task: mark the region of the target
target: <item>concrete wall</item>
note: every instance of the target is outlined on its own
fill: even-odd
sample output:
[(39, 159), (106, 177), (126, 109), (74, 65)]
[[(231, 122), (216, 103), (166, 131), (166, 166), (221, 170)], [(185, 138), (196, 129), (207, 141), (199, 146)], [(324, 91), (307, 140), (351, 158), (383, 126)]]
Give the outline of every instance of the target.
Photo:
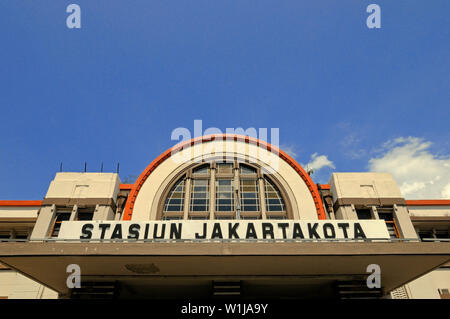
[(410, 216), (421, 217), (450, 217), (450, 206), (412, 206), (408, 205), (408, 209)]
[(118, 193), (120, 190), (120, 180), (117, 173), (76, 173), (64, 172), (62, 173), (57, 173), (54, 180), (51, 183), (45, 198), (69, 198), (73, 199), (78, 198), (116, 198)]
[[(112, 173), (56, 173), (55, 179), (51, 182), (38, 218), (31, 237), (32, 240), (38, 240), (47, 237), (52, 226), (57, 210), (57, 206), (65, 206), (72, 207), (76, 204), (95, 206), (93, 220), (114, 220), (115, 216), (115, 205), (120, 188), (120, 180), (118, 174)], [(75, 210), (73, 214), (77, 214)]]
[(4, 206), (0, 206), (0, 218), (35, 218), (38, 216), (39, 208), (41, 207), (24, 207)]
[(397, 184), (391, 174), (385, 173), (333, 173), (329, 182), (334, 201), (338, 198), (401, 198), (403, 197)]
[(58, 294), (54, 291), (12, 270), (0, 270), (0, 297), (6, 297), (9, 299), (54, 299), (58, 298)]
[(411, 282), (405, 286), (410, 299), (440, 299), (438, 289), (450, 289), (450, 268), (442, 268), (431, 272)]
[(399, 231), (402, 238), (417, 238), (417, 235), (409, 217), (409, 214), (400, 190), (392, 175), (387, 173), (333, 173), (329, 181), (331, 191), (333, 198), (333, 202), (336, 207), (336, 219), (358, 219), (357, 213), (355, 207), (360, 206), (372, 209), (373, 218), (378, 219), (378, 215), (376, 212), (378, 206), (389, 206), (393, 207), (393, 216)]

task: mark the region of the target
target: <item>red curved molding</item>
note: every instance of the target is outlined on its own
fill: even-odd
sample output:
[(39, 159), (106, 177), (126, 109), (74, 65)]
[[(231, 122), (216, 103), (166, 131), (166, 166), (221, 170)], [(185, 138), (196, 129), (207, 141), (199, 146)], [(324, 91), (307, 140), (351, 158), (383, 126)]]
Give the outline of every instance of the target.
[(264, 141), (252, 137), (240, 135), (228, 134), (216, 134), (214, 135), (210, 135), (198, 137), (178, 144), (167, 150), (150, 163), (147, 167), (141, 174), (132, 187), (126, 204), (123, 216), (123, 220), (131, 220), (134, 206), (137, 196), (142, 186), (150, 174), (164, 161), (172, 155), (184, 149), (200, 143), (210, 142), (216, 140), (224, 141), (225, 140), (231, 140), (243, 142), (260, 146), (273, 153), (279, 155), (279, 157), (289, 164), (300, 176), (306, 184), (314, 200), (317, 212), (318, 218), (324, 220), (326, 217), (319, 192), (317, 186), (305, 171), (293, 158), (283, 151), (276, 147)]
[(133, 186), (133, 184), (120, 184), (120, 190), (131, 190)]

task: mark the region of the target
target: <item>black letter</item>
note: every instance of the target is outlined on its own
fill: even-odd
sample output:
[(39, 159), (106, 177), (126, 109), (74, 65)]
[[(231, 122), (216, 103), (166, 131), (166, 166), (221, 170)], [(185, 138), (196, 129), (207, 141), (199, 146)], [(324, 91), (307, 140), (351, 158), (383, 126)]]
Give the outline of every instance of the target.
[(338, 223), (338, 227), (341, 228), (342, 228), (344, 234), (344, 238), (348, 238), (347, 228), (349, 228), (349, 223)]
[(112, 234), (111, 237), (111, 239), (122, 239), (122, 225), (120, 224), (116, 224)]
[(231, 223), (227, 224), (229, 225), (229, 239), (232, 239), (233, 236), (238, 239), (239, 239), (239, 237), (236, 231), (239, 226), (239, 223), (235, 223), (232, 227), (232, 224)]
[(161, 234), (159, 237), (157, 234), (158, 226), (159, 225), (155, 223), (154, 225), (154, 229), (153, 238), (156, 239), (160, 239), (164, 238), (165, 232), (165, 227), (166, 225), (164, 224), (160, 224), (162, 225), (161, 230)]
[(266, 239), (266, 235), (270, 235), (272, 239), (274, 239), (273, 226), (272, 224), (268, 223), (262, 223), (262, 226), (263, 238)]
[(313, 236), (312, 238), (313, 234), (316, 238), (320, 238), (320, 237), (316, 230), (318, 226), (318, 223), (314, 223), (314, 225), (312, 228), (310, 223), (308, 223), (308, 228), (309, 236), (312, 240)]
[(178, 223), (178, 229), (175, 223), (174, 225), (172, 222), (171, 227), (170, 233), (170, 237), (172, 240), (175, 236), (175, 239), (181, 239), (181, 237), (182, 223)]
[(129, 239), (136, 239), (136, 241), (139, 237), (140, 224), (139, 226), (139, 224), (131, 224), (129, 227), (129, 235), (126, 237)]
[(249, 223), (247, 227), (246, 239), (249, 239), (251, 237), (255, 239), (257, 239), (256, 231), (254, 227), (253, 223)]
[[(323, 226), (323, 230), (325, 238), (336, 238), (336, 235), (335, 230), (333, 224), (329, 223), (325, 223)], [(328, 229), (332, 230), (331, 231), (331, 235), (328, 234)]]
[(144, 239), (148, 239), (149, 228), (149, 224), (147, 223), (145, 227)]
[(83, 225), (82, 230), (82, 236), (80, 236), (80, 239), (91, 239), (92, 237), (93, 224), (88, 223), (88, 224)]
[(196, 239), (204, 239), (206, 238), (207, 224), (205, 223), (203, 223), (203, 235), (199, 235), (199, 233), (196, 233), (195, 236)]
[(223, 238), (220, 225), (219, 223), (214, 223), (213, 229), (211, 237), (211, 239), (213, 239), (217, 237), (217, 238), (221, 238), (221, 239)]
[(111, 225), (109, 224), (99, 224), (99, 228), (102, 230), (100, 239), (104, 239), (106, 230), (110, 228)]
[(366, 238), (366, 236), (363, 231), (359, 223), (355, 223), (354, 226), (354, 233), (355, 239), (359, 237), (364, 238)]
[(286, 233), (286, 228), (290, 225), (287, 223), (279, 223), (277, 224), (279, 228), (282, 228), (283, 236), (283, 237), (285, 240), (287, 236)]
[(297, 238), (301, 238), (304, 239), (304, 236), (299, 223), (294, 223), (293, 234), (293, 239)]

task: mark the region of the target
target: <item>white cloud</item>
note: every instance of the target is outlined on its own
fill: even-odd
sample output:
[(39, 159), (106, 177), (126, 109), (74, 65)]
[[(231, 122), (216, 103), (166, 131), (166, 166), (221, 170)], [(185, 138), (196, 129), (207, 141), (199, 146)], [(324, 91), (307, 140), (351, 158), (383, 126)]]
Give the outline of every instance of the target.
[(416, 137), (402, 137), (386, 142), (383, 146), (384, 153), (381, 157), (369, 159), (369, 170), (379, 172), (387, 172), (392, 174), (398, 183), (405, 198), (414, 199), (427, 199), (450, 198), (450, 155), (438, 156), (431, 153), (429, 149), (432, 143)]
[(312, 169), (316, 172), (321, 169), (325, 167), (329, 167), (333, 169), (335, 169), (334, 163), (328, 159), (329, 158), (325, 155), (318, 155), (318, 153), (314, 153), (311, 157), (310, 162), (305, 165), (302, 166), (306, 168), (307, 169)]
[(289, 145), (281, 145), (280, 148), (282, 150), (295, 159), (297, 157), (297, 153), (295, 149), (296, 149), (295, 146)]

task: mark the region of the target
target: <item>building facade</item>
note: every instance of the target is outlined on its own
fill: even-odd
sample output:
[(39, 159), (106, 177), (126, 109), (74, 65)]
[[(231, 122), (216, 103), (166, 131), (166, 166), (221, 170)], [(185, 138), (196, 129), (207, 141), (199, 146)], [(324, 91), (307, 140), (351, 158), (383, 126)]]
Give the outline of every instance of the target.
[[(164, 152), (145, 169), (134, 184), (122, 184), (116, 173), (57, 173), (42, 201), (0, 201), (0, 298), (218, 298), (223, 297), (264, 298), (450, 298), (450, 200), (405, 200), (392, 176), (385, 173), (332, 173), (328, 185), (315, 184), (307, 172), (286, 153), (261, 140), (237, 135), (214, 135), (197, 138), (180, 144)], [(81, 288), (75, 285), (80, 278)]]

